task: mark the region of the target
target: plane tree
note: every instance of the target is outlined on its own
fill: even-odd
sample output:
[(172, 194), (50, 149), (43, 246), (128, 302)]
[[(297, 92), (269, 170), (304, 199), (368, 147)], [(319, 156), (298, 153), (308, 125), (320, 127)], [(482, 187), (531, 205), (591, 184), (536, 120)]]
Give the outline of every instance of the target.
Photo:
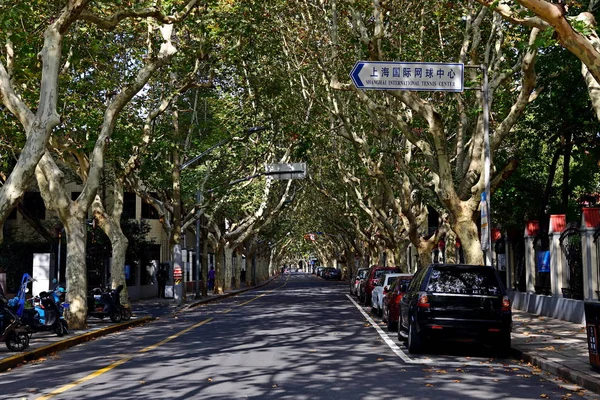
[(549, 47), (558, 44), (568, 50), (581, 61), (581, 74), (587, 86), (589, 96), (596, 114), (596, 118), (600, 120), (600, 39), (597, 32), (597, 11), (599, 2), (595, 0), (576, 2), (561, 0), (554, 2), (543, 0), (494, 1), (483, 0), (474, 0), (499, 14), (506, 20), (515, 25), (543, 32), (540, 38), (540, 46)]
[[(479, 212), (480, 195), (484, 189), (483, 119), (481, 112), (481, 93), (476, 91), (459, 94), (395, 91), (357, 91), (348, 80), (348, 73), (357, 60), (383, 61), (388, 60), (461, 62), (465, 64), (479, 66), (485, 63), (489, 77), (489, 99), (492, 110), (492, 155), (500, 148), (529, 103), (535, 99), (535, 28), (530, 36), (507, 24), (486, 9), (470, 3), (455, 5), (450, 13), (441, 3), (433, 2), (427, 7), (422, 7), (422, 2), (407, 2), (401, 14), (392, 4), (363, 2), (329, 5), (297, 3), (281, 26), (286, 28), (287, 38), (302, 35), (305, 41), (292, 41), (295, 58), (302, 60), (302, 67), (288, 72), (297, 79), (298, 86), (307, 88), (308, 97), (318, 103), (321, 112), (319, 116), (323, 130), (360, 142), (364, 138), (398, 135), (397, 146), (404, 146), (395, 157), (399, 167), (408, 177), (413, 188), (430, 192), (447, 215), (448, 224), (460, 239), (467, 263), (482, 263), (483, 259), (478, 234), (477, 219)], [(493, 190), (515, 166), (510, 163), (494, 167), (492, 181)], [(466, 83), (480, 84), (481, 78), (476, 69), (466, 69)], [(389, 191), (401, 200), (398, 189)], [(393, 187), (400, 188), (400, 180)], [(433, 198), (423, 195), (422, 199)]]
[(2, 117), (3, 130), (8, 133), (2, 147), (3, 172), (1, 178), (3, 183), (0, 187), (0, 244), (3, 237), (3, 225), (10, 212), (21, 199), (33, 180), (36, 166), (43, 155), (52, 132), (60, 123), (60, 115), (58, 110), (59, 90), (59, 76), (63, 67), (63, 57), (62, 53), (65, 39), (73, 34), (73, 27), (89, 2), (85, 0), (72, 0), (65, 3), (58, 13), (47, 1), (34, 1), (12, 5), (5, 4), (0, 7), (4, 46), (3, 58), (0, 62), (0, 97), (2, 101)]
[[(57, 139), (52, 148), (60, 149), (60, 143), (73, 139), (75, 144), (80, 136), (89, 137), (84, 147), (89, 153), (88, 158), (78, 157), (78, 174), (83, 191), (72, 199), (62, 167), (61, 157), (56, 152), (48, 149), (38, 164), (36, 171), (37, 183), (47, 208), (56, 212), (65, 229), (67, 240), (67, 283), (71, 305), (70, 324), (75, 329), (86, 325), (87, 291), (85, 252), (85, 230), (87, 214), (96, 195), (104, 168), (104, 151), (109, 143), (120, 113), (136, 94), (140, 92), (154, 73), (170, 62), (177, 50), (172, 40), (173, 28), (196, 8), (196, 2), (192, 1), (170, 16), (156, 8), (135, 8), (123, 10), (111, 4), (78, 2), (77, 29), (77, 36), (70, 41), (73, 57), (64, 60), (56, 59), (56, 69), (65, 64), (62, 69), (65, 89), (62, 123), (53, 135)], [(133, 43), (131, 37), (137, 34), (145, 38), (149, 31), (137, 24), (141, 18), (149, 18), (155, 28), (149, 38), (159, 46), (153, 58), (145, 59), (140, 53), (127, 48), (115, 49), (116, 44)], [(118, 83), (106, 76), (105, 70), (113, 68), (118, 72), (121, 65), (127, 66)], [(92, 82), (96, 79), (100, 87), (87, 86), (91, 90), (86, 97), (74, 90), (85, 81)], [(69, 112), (82, 106), (89, 113), (83, 117), (77, 111)], [(76, 149), (68, 149), (67, 153), (77, 159)], [(105, 48), (110, 48), (115, 53), (107, 53)], [(86, 56), (97, 53), (97, 58)], [(85, 97), (89, 102), (82, 102)]]

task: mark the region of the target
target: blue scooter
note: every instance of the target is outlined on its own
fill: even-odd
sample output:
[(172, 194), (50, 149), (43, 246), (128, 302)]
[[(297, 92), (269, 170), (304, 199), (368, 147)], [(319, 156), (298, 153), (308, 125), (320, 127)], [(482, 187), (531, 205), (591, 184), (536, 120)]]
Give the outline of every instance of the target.
[(30, 328), (33, 332), (48, 331), (54, 331), (59, 337), (68, 334), (68, 326), (67, 322), (64, 318), (64, 308), (69, 307), (64, 301), (65, 289), (53, 279), (54, 287), (51, 291), (41, 291), (38, 296), (31, 299), (33, 308), (25, 308), (25, 295), (29, 290), (26, 286), (34, 280), (28, 274), (24, 274), (22, 280), (18, 296), (18, 306), (16, 312), (21, 319), (22, 323)]

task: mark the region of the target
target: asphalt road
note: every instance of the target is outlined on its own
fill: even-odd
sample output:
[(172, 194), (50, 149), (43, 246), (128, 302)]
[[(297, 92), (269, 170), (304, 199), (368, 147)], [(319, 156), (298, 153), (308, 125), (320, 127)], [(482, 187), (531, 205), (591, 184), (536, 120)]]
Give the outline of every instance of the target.
[(296, 400), (331, 399), (549, 399), (594, 398), (574, 392), (567, 384), (547, 374), (511, 359), (495, 359), (493, 349), (471, 344), (443, 343), (429, 353), (416, 357), (408, 354), (404, 345), (380, 323), (376, 323), (363, 307), (358, 306), (348, 294), (348, 284), (324, 281), (311, 275), (285, 275), (268, 286), (160, 319), (151, 323), (101, 338), (0, 374), (0, 399), (292, 399)]

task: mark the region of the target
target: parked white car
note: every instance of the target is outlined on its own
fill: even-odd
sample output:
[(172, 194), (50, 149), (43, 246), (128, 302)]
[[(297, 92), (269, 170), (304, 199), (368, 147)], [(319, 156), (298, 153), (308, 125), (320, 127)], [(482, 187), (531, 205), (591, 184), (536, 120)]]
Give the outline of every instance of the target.
[(390, 286), (398, 276), (406, 275), (401, 273), (387, 273), (382, 275), (374, 288), (372, 292), (371, 299), (371, 307), (373, 312), (380, 316), (382, 315), (384, 293), (388, 291)]

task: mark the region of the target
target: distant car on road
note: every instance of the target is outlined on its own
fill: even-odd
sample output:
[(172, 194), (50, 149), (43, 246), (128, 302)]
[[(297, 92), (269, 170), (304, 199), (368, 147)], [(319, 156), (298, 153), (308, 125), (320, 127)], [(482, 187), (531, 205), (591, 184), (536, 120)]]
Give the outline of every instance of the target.
[(323, 273), (323, 277), (327, 280), (341, 280), (341, 270), (337, 268), (331, 267), (325, 269)]
[(511, 302), (496, 270), (490, 266), (454, 264), (432, 264), (417, 271), (400, 303), (400, 313), (398, 327), (398, 338), (406, 340), (409, 353), (420, 353), (431, 341), (448, 339), (473, 340), (489, 343), (503, 355), (509, 354), (511, 343), (512, 317)]

